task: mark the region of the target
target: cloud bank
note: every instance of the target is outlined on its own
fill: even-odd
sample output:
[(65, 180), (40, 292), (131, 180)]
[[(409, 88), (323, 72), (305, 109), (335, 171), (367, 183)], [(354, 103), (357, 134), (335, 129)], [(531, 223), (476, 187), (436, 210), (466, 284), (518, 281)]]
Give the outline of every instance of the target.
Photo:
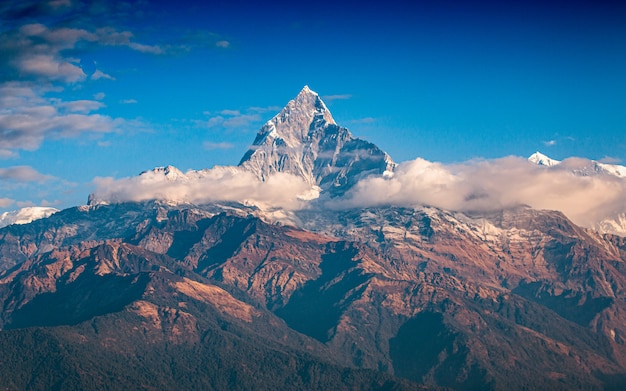
[(155, 169), (135, 177), (118, 179), (98, 178), (94, 181), (96, 188), (92, 200), (110, 202), (143, 201), (158, 199), (195, 204), (230, 201), (255, 205), (265, 210), (281, 209), (290, 211), (317, 206), (335, 210), (383, 206), (419, 207), (425, 205), (454, 211), (467, 212), (493, 211), (520, 205), (527, 205), (536, 209), (559, 210), (577, 224), (586, 227), (596, 227), (603, 221), (626, 213), (626, 179), (603, 173), (582, 175), (579, 167), (592, 163), (588, 160), (575, 158), (564, 160), (561, 165), (552, 167), (537, 166), (520, 157), (508, 157), (486, 161), (470, 161), (462, 164), (450, 165), (430, 162), (420, 158), (399, 164), (392, 176), (373, 176), (361, 180), (343, 197), (312, 204), (306, 201), (317, 198), (317, 193), (299, 177), (284, 173), (278, 173), (261, 182), (253, 174), (238, 167), (217, 167), (200, 171), (190, 171), (184, 174), (173, 167)]
[(235, 167), (222, 167), (218, 166), (211, 169), (183, 173), (173, 167), (159, 168), (151, 171), (145, 172), (138, 176), (119, 179), (109, 178), (96, 178), (94, 182), (96, 189), (90, 198), (94, 202), (103, 202), (114, 203), (131, 201), (136, 202), (152, 200), (163, 200), (201, 205), (213, 202), (237, 202), (250, 205), (255, 205), (265, 210), (279, 209), (294, 210), (303, 207), (310, 188), (302, 179), (291, 174), (281, 173), (272, 176), (264, 182), (260, 181), (251, 173)]
[(427, 205), (455, 211), (491, 211), (523, 204), (538, 209), (559, 210), (579, 225), (591, 227), (603, 220), (626, 212), (626, 180), (608, 174), (596, 175), (575, 175), (572, 169), (590, 162), (583, 159), (566, 159), (560, 166), (550, 167), (537, 166), (518, 156), (486, 161), (472, 161), (456, 165), (445, 165), (418, 159), (400, 164), (391, 178), (371, 177), (360, 181), (343, 199), (328, 201), (327, 206), (335, 209), (342, 208), (392, 205), (413, 207), (421, 205)]

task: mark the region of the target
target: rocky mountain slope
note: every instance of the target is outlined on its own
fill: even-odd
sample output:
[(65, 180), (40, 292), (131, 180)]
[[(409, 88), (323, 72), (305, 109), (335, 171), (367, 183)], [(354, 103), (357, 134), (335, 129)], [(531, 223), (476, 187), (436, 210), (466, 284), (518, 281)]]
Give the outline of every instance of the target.
[[(263, 208), (230, 202), (199, 205), (161, 201), (102, 203), (67, 209), (25, 225), (11, 225), (0, 230), (0, 346), (6, 358), (0, 366), (0, 378), (7, 389), (386, 389), (460, 389), (503, 390), (518, 389), (583, 390), (624, 389), (626, 382), (626, 239), (578, 227), (561, 213), (520, 206), (492, 212), (455, 212), (427, 206), (327, 209), (322, 201), (293, 212), (293, 224), (280, 223)], [(323, 194), (339, 197), (363, 175), (389, 175), (395, 165), (385, 153), (337, 126), (319, 97), (306, 87), (280, 114), (265, 125), (237, 170), (251, 171), (262, 179), (276, 171), (299, 175)], [(190, 176), (168, 167), (144, 175), (177, 179)]]

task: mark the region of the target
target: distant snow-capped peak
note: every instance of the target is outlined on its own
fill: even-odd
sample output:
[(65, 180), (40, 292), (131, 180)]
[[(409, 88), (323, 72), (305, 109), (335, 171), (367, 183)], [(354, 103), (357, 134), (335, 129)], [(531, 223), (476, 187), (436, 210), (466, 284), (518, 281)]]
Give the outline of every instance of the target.
[(26, 224), (39, 219), (48, 217), (53, 214), (59, 212), (59, 210), (55, 208), (49, 207), (26, 207), (15, 211), (5, 212), (0, 214), (0, 228), (13, 224)]
[(590, 176), (606, 174), (622, 178), (626, 178), (626, 167), (624, 166), (612, 164), (602, 163), (592, 160), (581, 158), (569, 158), (562, 161), (552, 159), (538, 151), (528, 158), (529, 161), (540, 166), (552, 167), (557, 166), (571, 170), (573, 174), (581, 176)]
[(558, 160), (552, 159), (545, 155), (539, 152), (535, 152), (535, 153), (531, 155), (528, 159), (529, 161), (538, 165), (546, 166), (549, 167), (559, 164), (561, 162)]

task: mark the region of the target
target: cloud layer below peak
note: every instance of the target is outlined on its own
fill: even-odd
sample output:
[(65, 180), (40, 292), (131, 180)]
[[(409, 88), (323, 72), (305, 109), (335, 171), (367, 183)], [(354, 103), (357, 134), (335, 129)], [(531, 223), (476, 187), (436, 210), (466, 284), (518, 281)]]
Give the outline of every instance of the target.
[(211, 169), (183, 173), (172, 167), (157, 169), (143, 173), (138, 176), (119, 179), (109, 178), (96, 178), (94, 182), (96, 189), (91, 198), (93, 202), (104, 202), (111, 203), (132, 201), (165, 200), (179, 203), (204, 204), (215, 202), (235, 202), (257, 206), (266, 210), (279, 209), (292, 210), (302, 208), (305, 204), (304, 199), (309, 198), (310, 186), (297, 176), (284, 173), (277, 173), (263, 182), (259, 180), (251, 173), (235, 167), (222, 167), (218, 166)]
[(507, 157), (501, 159), (467, 162), (462, 164), (448, 165), (430, 162), (420, 158), (400, 164), (392, 177), (371, 177), (360, 181), (343, 199), (330, 201), (327, 206), (333, 208), (361, 207), (389, 205), (414, 207), (420, 205), (427, 205), (455, 211), (490, 211), (520, 205), (528, 205), (534, 208), (561, 211), (573, 221), (582, 226), (591, 227), (606, 219), (615, 217), (626, 212), (626, 180), (610, 175), (576, 175), (571, 167), (579, 167), (590, 161), (583, 159), (567, 159), (562, 165), (549, 168), (532, 164), (525, 159), (517, 157)]

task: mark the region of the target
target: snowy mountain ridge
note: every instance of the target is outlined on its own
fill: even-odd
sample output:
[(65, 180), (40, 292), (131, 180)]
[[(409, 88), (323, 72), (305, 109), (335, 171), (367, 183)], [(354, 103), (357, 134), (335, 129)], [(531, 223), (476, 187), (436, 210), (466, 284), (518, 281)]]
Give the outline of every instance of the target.
[(55, 208), (49, 207), (26, 207), (15, 211), (5, 212), (0, 214), (0, 228), (13, 224), (27, 224), (35, 220), (48, 217), (53, 214), (59, 212), (59, 210)]
[(575, 175), (588, 176), (607, 174), (622, 178), (626, 178), (626, 166), (604, 163), (593, 160), (581, 158), (569, 158), (562, 161), (553, 159), (539, 152), (535, 152), (527, 160), (533, 163), (542, 166), (550, 167), (561, 166), (566, 168), (570, 168)]

